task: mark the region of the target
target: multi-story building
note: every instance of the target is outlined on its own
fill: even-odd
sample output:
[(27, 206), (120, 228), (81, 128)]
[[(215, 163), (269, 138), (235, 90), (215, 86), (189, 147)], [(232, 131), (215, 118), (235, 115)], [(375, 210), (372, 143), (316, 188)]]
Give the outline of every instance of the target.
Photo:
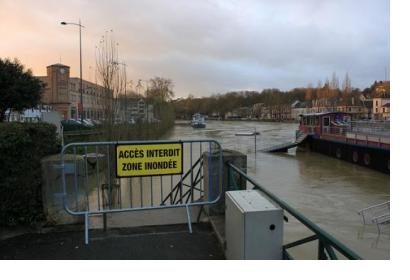
[(300, 117), (298, 116), (305, 114), (307, 114), (309, 109), (308, 106), (307, 102), (302, 102), (298, 100), (295, 100), (291, 105), (291, 117), (289, 117), (293, 120), (299, 120)]
[(286, 104), (281, 104), (283, 105), (274, 105), (269, 107), (270, 115), (271, 116), (270, 119), (277, 121), (290, 120), (291, 118), (291, 106)]
[[(125, 101), (127, 104), (126, 108), (122, 108), (123, 112), (127, 112), (127, 118), (126, 116), (127, 121), (132, 123), (141, 122), (148, 122), (150, 123), (154, 121), (153, 109), (153, 105), (149, 104), (147, 104), (144, 98), (140, 96), (133, 96), (126, 98)], [(124, 107), (124, 105), (120, 106)]]
[(84, 110), (84, 118), (97, 120), (98, 119), (103, 119), (103, 106), (104, 102), (103, 91), (103, 87), (91, 82), (82, 79), (83, 93), (83, 98), (82, 107), (81, 109), (80, 92), (80, 79), (75, 77), (70, 77), (70, 67), (59, 63), (47, 66), (47, 76), (36, 77), (45, 82), (46, 86), (42, 96), (42, 103), (53, 107), (53, 109), (61, 114), (63, 119), (79, 119), (82, 108)]
[(380, 97), (385, 96), (388, 94), (390, 94), (390, 81), (381, 81), (379, 82), (375, 82), (374, 87), (374, 91), (376, 95), (376, 96)]
[(386, 120), (390, 118), (390, 98), (383, 98), (379, 97), (381, 98), (373, 98), (373, 119), (378, 120)]
[(382, 106), (382, 119), (385, 120), (390, 120), (390, 103), (387, 103)]

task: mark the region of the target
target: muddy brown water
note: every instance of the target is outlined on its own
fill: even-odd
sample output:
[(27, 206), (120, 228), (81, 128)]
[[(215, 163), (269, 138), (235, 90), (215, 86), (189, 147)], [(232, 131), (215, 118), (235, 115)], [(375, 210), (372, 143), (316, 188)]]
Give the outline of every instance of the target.
[[(380, 236), (375, 225), (363, 225), (357, 211), (371, 205), (384, 202), (390, 200), (390, 176), (321, 154), (310, 152), (303, 152), (294, 148), (285, 153), (271, 153), (255, 152), (254, 145), (254, 137), (244, 136), (235, 136), (235, 132), (249, 132), (256, 131), (260, 132), (256, 142), (257, 150), (277, 144), (293, 140), (298, 125), (293, 123), (248, 122), (240, 121), (208, 121), (205, 129), (194, 129), (187, 125), (176, 125), (163, 139), (213, 139), (219, 141), (224, 149), (234, 149), (246, 154), (248, 158), (248, 174), (254, 178), (262, 185), (288, 203), (366, 259), (389, 259), (390, 241), (390, 225), (382, 226)], [(299, 238), (308, 236), (310, 232), (298, 222), (291, 218), (289, 222), (285, 224), (285, 242), (293, 241)], [(314, 242), (289, 251), (302, 258), (313, 258), (317, 252)]]

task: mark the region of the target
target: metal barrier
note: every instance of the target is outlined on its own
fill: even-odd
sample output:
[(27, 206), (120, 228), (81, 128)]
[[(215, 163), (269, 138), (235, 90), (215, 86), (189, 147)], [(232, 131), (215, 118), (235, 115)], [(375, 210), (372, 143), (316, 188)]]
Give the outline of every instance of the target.
[(370, 135), (374, 136), (389, 137), (390, 135), (390, 121), (365, 120), (367, 121), (351, 121), (349, 130), (346, 131), (354, 133)]
[(381, 225), (389, 224), (390, 222), (390, 201), (389, 201), (382, 203), (365, 208), (359, 211), (358, 210), (358, 214), (362, 216), (362, 221), (364, 225), (375, 224), (377, 225), (378, 233), (379, 235), (381, 232)]
[[(302, 239), (283, 245), (283, 259), (293, 259), (293, 258), (288, 251), (288, 249), (313, 241), (318, 240), (318, 259), (338, 259), (334, 249), (344, 256), (348, 259), (355, 260), (361, 259), (360, 256), (315, 224), (285, 202), (267, 190), (250, 177), (239, 168), (231, 163), (227, 163), (228, 167), (228, 171), (229, 189), (238, 189), (236, 182), (238, 180), (245, 180), (253, 185), (255, 189), (260, 191), (269, 197), (273, 201), (281, 207), (315, 234)], [(284, 215), (285, 221), (289, 219)]]
[[(158, 141), (121, 141), (72, 143), (63, 147), (61, 154), (63, 197), (64, 208), (71, 215), (80, 215), (84, 216), (85, 243), (88, 245), (89, 217), (93, 215), (103, 215), (104, 227), (106, 229), (106, 214), (124, 212), (182, 207), (186, 209), (189, 231), (192, 232), (190, 206), (202, 206), (217, 203), (222, 196), (222, 180), (223, 176), (222, 147), (216, 140), (179, 140)], [(116, 145), (133, 145), (135, 144), (147, 145), (166, 144), (181, 144), (183, 165), (181, 174), (121, 178), (117, 177), (116, 160)], [(219, 168), (217, 168), (218, 174), (214, 173), (216, 166), (212, 167), (211, 159), (205, 171), (204, 158), (206, 154), (219, 159)], [(205, 201), (205, 190), (213, 194)], [(208, 174), (208, 180), (204, 179), (204, 174)], [(205, 181), (209, 182), (206, 189), (204, 184)]]

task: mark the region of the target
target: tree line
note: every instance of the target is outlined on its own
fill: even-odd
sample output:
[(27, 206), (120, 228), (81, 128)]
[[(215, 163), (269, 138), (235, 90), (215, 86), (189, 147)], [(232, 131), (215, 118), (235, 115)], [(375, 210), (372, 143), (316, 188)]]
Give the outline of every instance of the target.
[[(376, 88), (385, 83), (382, 81), (375, 81), (373, 85), (363, 90), (352, 87), (350, 77), (346, 74), (341, 84), (337, 76), (334, 72), (330, 79), (326, 79), (323, 84), (320, 80), (315, 87), (311, 83), (306, 87), (295, 88), (288, 91), (284, 91), (274, 88), (263, 89), (262, 91), (232, 91), (222, 94), (217, 94), (207, 97), (195, 97), (191, 94), (186, 98), (180, 98), (172, 101), (175, 109), (176, 117), (180, 119), (190, 119), (194, 113), (200, 113), (210, 116), (217, 115), (223, 118), (226, 113), (242, 107), (251, 107), (256, 104), (261, 103), (268, 107), (279, 106), (289, 106), (296, 101), (304, 102), (309, 108), (314, 101), (316, 105), (322, 101), (327, 104), (331, 103), (336, 104), (344, 101), (349, 100), (353, 97), (357, 98), (361, 95), (368, 99), (377, 95)], [(386, 94), (389, 94), (389, 85)]]

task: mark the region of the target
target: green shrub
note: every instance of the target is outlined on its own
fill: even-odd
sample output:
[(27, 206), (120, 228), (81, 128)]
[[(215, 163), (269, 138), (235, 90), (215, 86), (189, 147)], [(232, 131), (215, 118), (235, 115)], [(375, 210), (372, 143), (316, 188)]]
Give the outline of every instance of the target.
[(56, 135), (56, 126), (44, 123), (0, 123), (0, 226), (11, 226), (21, 224), (34, 224), (44, 218), (42, 206), (41, 181), (41, 159), (45, 156), (56, 153), (60, 150)]

